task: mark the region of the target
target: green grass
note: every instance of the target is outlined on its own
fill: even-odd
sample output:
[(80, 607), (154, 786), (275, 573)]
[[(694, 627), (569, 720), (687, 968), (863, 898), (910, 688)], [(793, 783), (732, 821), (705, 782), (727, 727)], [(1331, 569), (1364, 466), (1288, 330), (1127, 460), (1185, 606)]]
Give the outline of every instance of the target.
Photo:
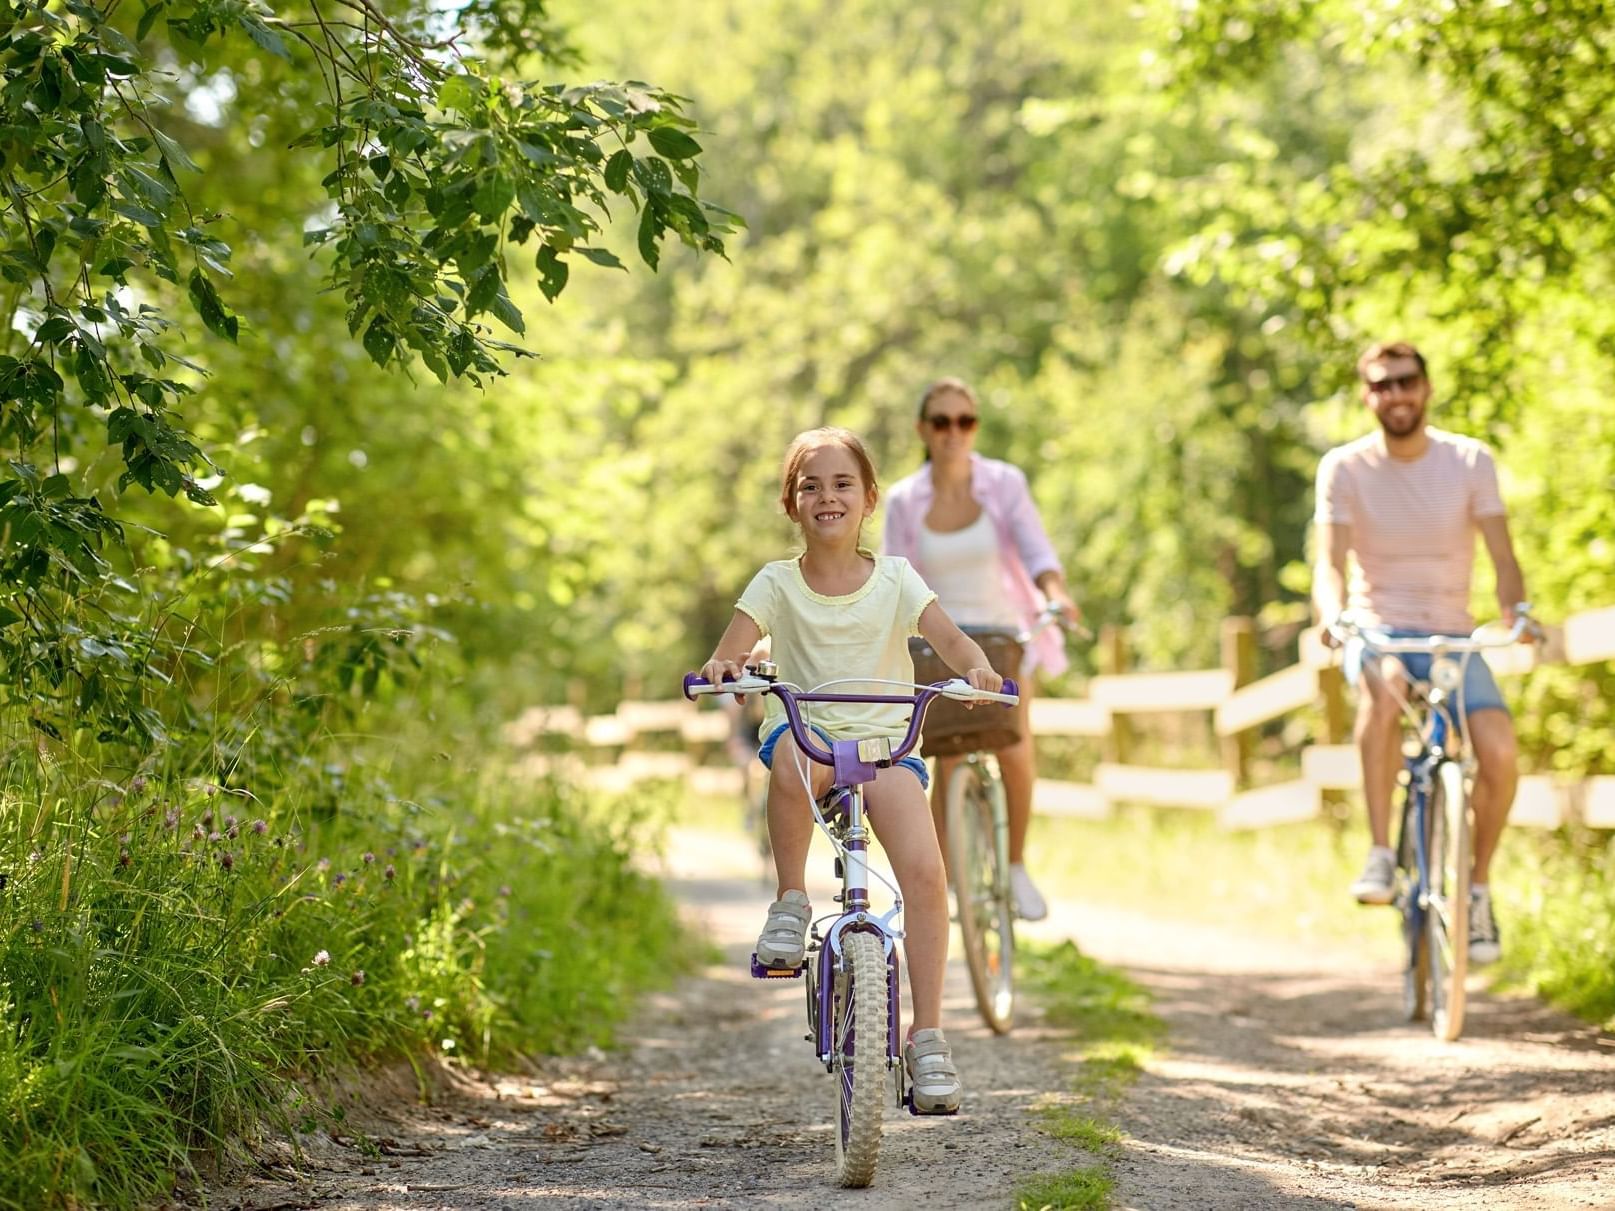
[(1102, 1209), (1109, 1206), (1114, 1185), (1111, 1164), (1123, 1135), (1110, 1116), (1164, 1035), (1164, 1025), (1150, 1010), (1148, 993), (1125, 975), (1082, 954), (1072, 942), (1056, 946), (1028, 948), (1019, 956), (1024, 989), (1043, 1006), (1047, 1024), (1068, 1032), (1079, 1057), (1069, 1093), (1039, 1108), (1038, 1129), (1091, 1155), (1092, 1159), (1059, 1173), (1035, 1175), (1022, 1183), (1014, 1194), (1020, 1211), (1042, 1211), (1046, 1208)]
[(1527, 990), (1611, 1029), (1615, 1029), (1615, 840), (1602, 834), (1523, 838), (1520, 831), (1507, 835), (1495, 890), (1506, 945), (1497, 975), (1503, 986)]
[[(1368, 848), (1367, 829), (1354, 814), (1350, 823), (1322, 820), (1243, 832), (1222, 831), (1206, 813), (1125, 807), (1105, 823), (1040, 818), (1032, 838), (1031, 863), (1040, 881), (1066, 895), (1155, 915), (1206, 920), (1247, 934), (1307, 941), (1368, 956), (1391, 957), (1401, 953), (1395, 922), (1387, 911), (1354, 905), (1345, 891)], [(1528, 991), (1585, 1018), (1615, 1028), (1615, 840), (1600, 832), (1514, 828), (1506, 832), (1493, 872), (1493, 892), (1504, 934), (1504, 958), (1490, 976), (1499, 987)]]
[(31, 745), (0, 770), (0, 1168), (0, 1208), (131, 1206), (164, 1196), (190, 1171), (193, 1148), (215, 1148), (288, 1114), (295, 1078), (321, 1078), (384, 1055), (492, 1063), (521, 1052), (564, 1052), (606, 1044), (643, 989), (661, 984), (690, 956), (666, 893), (631, 864), (655, 831), (640, 811), (604, 808), (558, 787), (519, 783), (496, 755), (473, 750), (448, 758), (419, 738), (393, 746), (346, 744), (312, 764), (312, 777), (269, 786), (217, 786), (179, 771), (109, 779), (86, 758), (39, 762)]

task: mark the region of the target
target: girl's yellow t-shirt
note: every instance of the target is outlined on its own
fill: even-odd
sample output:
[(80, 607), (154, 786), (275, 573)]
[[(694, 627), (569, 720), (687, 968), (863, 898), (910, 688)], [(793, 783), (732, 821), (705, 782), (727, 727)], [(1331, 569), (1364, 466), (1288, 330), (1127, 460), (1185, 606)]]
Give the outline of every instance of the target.
[[(904, 557), (869, 554), (875, 565), (867, 581), (855, 592), (837, 597), (817, 593), (805, 582), (798, 559), (769, 562), (757, 573), (736, 604), (772, 641), (771, 657), (781, 679), (805, 690), (842, 678), (883, 679), (911, 683), (915, 673), (906, 640), (918, 633), (919, 617), (936, 596)], [(912, 708), (906, 704), (805, 703), (806, 719), (836, 740), (880, 736), (898, 738), (905, 734)], [(763, 739), (787, 720), (779, 698), (769, 694), (765, 718), (759, 733)], [(831, 692), (904, 694), (903, 688), (853, 682), (831, 686)]]

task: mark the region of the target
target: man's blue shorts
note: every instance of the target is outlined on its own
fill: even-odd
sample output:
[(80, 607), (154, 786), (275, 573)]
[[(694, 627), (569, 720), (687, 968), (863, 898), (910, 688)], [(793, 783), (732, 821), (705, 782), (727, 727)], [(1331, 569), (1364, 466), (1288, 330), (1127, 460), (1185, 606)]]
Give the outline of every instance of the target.
[[(1508, 711), (1493, 674), (1478, 651), (1467, 658), (1461, 695), (1463, 710), (1467, 715), (1491, 709)], [(1429, 637), (1435, 632), (1394, 628), (1381, 628), (1365, 632), (1363, 639), (1350, 641), (1345, 645), (1343, 671), (1348, 682), (1357, 686), (1363, 674), (1365, 651), (1372, 650), (1374, 636), (1392, 639)], [(1410, 679), (1428, 682), (1433, 656), (1428, 653), (1394, 653), (1395, 657), (1402, 662)]]
[[(765, 739), (758, 753), (759, 758), (766, 767), (771, 768), (775, 748), (781, 736), (789, 732), (789, 723), (784, 723), (777, 726)], [(909, 755), (898, 761), (896, 765), (910, 770), (916, 774), (923, 790), (929, 787), (929, 773), (925, 762), (917, 756)], [(816, 726), (812, 726), (813, 733), (823, 740), (827, 749), (831, 744), (831, 738), (825, 731)]]

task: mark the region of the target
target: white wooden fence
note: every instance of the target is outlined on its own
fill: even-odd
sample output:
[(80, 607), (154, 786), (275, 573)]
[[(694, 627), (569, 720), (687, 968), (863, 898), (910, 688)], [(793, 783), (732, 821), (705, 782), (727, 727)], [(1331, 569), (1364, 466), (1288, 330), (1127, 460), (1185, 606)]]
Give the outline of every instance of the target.
[[(1114, 672), (1092, 677), (1084, 699), (1033, 699), (1031, 725), (1037, 737), (1087, 737), (1105, 746), (1091, 783), (1039, 779), (1036, 792), (1037, 812), (1101, 819), (1123, 802), (1216, 811), (1220, 823), (1231, 828), (1259, 827), (1319, 816), (1327, 796), (1361, 786), (1356, 748), (1349, 744), (1337, 654), (1324, 647), (1315, 629), (1302, 634), (1298, 663), (1248, 683), (1241, 675), (1253, 652), (1249, 621), (1230, 619), (1224, 631), (1224, 668), (1170, 672)], [(612, 715), (586, 717), (570, 706), (531, 707), (506, 730), (513, 746), (548, 748), (526, 758), (530, 771), (565, 775), (602, 789), (623, 790), (646, 778), (681, 778), (703, 793), (739, 793), (741, 772), (720, 758), (732, 726), (726, 714), (680, 700), (623, 701)], [(1574, 820), (1595, 828), (1615, 828), (1615, 775), (1566, 780), (1546, 773), (1522, 776), (1511, 822), (1550, 829)], [(1133, 717), (1210, 711), (1213, 731), (1224, 743), (1222, 768), (1158, 768), (1128, 762)], [(1521, 676), (1543, 662), (1580, 665), (1615, 659), (1615, 606), (1577, 614), (1550, 632), (1547, 643), (1490, 651), (1486, 660), (1500, 677)], [(1290, 713), (1323, 707), (1323, 741), (1303, 746), (1298, 777), (1271, 785), (1245, 789), (1254, 729)], [(1115, 634), (1105, 637), (1113, 667), (1120, 667), (1122, 638)], [(652, 734), (677, 747), (649, 750), (633, 747)]]

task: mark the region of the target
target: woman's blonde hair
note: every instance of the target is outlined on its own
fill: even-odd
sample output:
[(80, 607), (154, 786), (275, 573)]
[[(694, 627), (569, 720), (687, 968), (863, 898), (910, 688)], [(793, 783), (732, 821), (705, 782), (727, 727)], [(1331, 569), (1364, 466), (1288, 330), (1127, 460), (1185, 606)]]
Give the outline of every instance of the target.
[(878, 485), (874, 465), (861, 439), (848, 429), (837, 427), (821, 427), (798, 434), (789, 445), (783, 458), (780, 501), (788, 516), (791, 514), (795, 491), (803, 463), (810, 454), (824, 447), (840, 446), (851, 452), (858, 464), (866, 490), (878, 494)]

